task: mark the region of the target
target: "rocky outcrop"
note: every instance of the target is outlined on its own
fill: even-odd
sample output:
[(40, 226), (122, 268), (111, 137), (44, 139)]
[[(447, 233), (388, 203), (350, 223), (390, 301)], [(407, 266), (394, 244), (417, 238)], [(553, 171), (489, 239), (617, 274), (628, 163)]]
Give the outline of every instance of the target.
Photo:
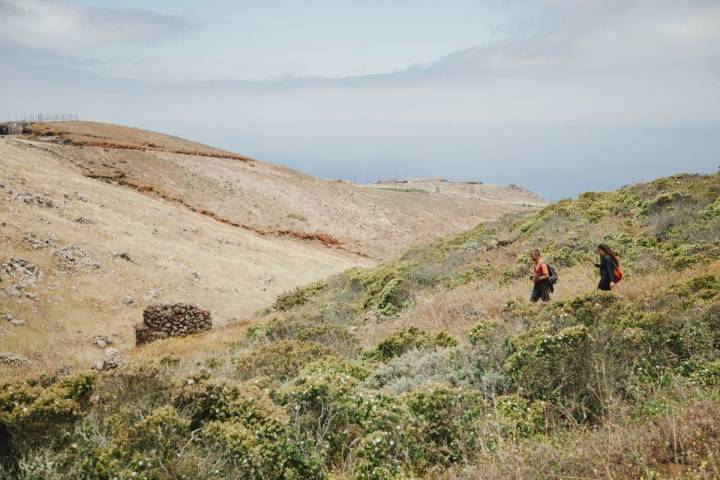
[(143, 323), (135, 326), (136, 337), (136, 345), (142, 345), (157, 340), (170, 337), (184, 336), (209, 330), (212, 328), (211, 313), (193, 304), (177, 303), (179, 304), (157, 304), (149, 306), (143, 311)]
[(10, 278), (15, 283), (4, 288), (5, 293), (11, 297), (18, 297), (22, 294), (22, 290), (26, 288), (31, 287), (43, 276), (38, 266), (22, 258), (9, 258), (0, 265), (0, 282)]

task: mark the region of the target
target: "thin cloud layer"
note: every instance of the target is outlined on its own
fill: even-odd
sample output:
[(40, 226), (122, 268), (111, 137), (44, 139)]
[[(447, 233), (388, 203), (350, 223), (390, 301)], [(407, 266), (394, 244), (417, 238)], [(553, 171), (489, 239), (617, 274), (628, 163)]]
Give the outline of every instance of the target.
[[(289, 76), (271, 81), (250, 81), (238, 75), (218, 81), (212, 65), (251, 48), (262, 51), (262, 44), (224, 42), (213, 37), (222, 48), (204, 51), (203, 68), (194, 63), (192, 53), (179, 49), (166, 65), (186, 65), (166, 75), (202, 80), (168, 83), (139, 76), (129, 78), (113, 75), (115, 64), (106, 53), (113, 42), (168, 39), (185, 21), (173, 15), (80, 7), (66, 3), (19, 2), (0, 1), (0, 29), (18, 32), (33, 24), (28, 10), (40, 9), (40, 23), (64, 28), (34, 42), (33, 50), (10, 43), (0, 53), (0, 114), (46, 111), (73, 111), (88, 119), (117, 122), (185, 136), (323, 176), (363, 179), (387, 176), (433, 176), (523, 184), (549, 197), (567, 196), (589, 189), (610, 189), (625, 183), (681, 171), (713, 171), (720, 156), (720, 3), (713, 0), (542, 0), (513, 3), (515, 9), (525, 4), (529, 13), (503, 33), (502, 40), (474, 44), (426, 64), (375, 75), (333, 78)], [(136, 50), (147, 57), (157, 51), (145, 44)], [(295, 47), (289, 29), (287, 53), (290, 57)], [(94, 25), (88, 33), (78, 26), (84, 22)], [(199, 26), (195, 36), (213, 35)], [(322, 49), (313, 54), (323, 60)], [(608, 169), (622, 174), (607, 176)], [(93, 53), (83, 54), (83, 44)]]
[(192, 23), (181, 18), (155, 13), (151, 11), (113, 9), (81, 6), (61, 1), (41, 0), (0, 0), (0, 31), (2, 35), (4, 49), (33, 49), (78, 55), (80, 50), (122, 42), (139, 43), (161, 39), (190, 27)]

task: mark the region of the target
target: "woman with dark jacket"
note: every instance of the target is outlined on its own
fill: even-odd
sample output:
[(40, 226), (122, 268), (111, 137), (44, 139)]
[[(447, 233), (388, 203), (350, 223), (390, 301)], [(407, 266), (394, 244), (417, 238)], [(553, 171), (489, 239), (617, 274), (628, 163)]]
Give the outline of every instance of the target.
[(598, 285), (598, 290), (609, 291), (615, 286), (614, 279), (614, 274), (615, 268), (621, 266), (616, 253), (605, 243), (598, 245), (598, 253), (600, 256), (600, 263), (594, 265), (600, 269), (600, 281)]

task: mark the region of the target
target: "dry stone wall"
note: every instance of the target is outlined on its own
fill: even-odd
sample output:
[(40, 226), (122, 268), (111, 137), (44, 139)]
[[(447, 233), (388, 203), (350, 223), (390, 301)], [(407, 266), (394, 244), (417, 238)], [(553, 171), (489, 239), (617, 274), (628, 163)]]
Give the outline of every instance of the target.
[(211, 315), (209, 311), (192, 304), (180, 303), (176, 304), (157, 304), (148, 306), (143, 313), (143, 323), (135, 326), (136, 337), (136, 345), (142, 345), (157, 340), (170, 337), (184, 336), (209, 330), (212, 328)]

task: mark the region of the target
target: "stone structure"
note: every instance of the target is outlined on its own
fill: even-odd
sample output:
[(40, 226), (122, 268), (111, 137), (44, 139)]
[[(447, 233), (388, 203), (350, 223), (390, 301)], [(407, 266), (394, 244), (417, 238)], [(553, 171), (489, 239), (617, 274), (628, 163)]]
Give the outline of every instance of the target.
[(135, 326), (136, 337), (136, 345), (139, 346), (157, 340), (170, 337), (183, 336), (210, 330), (212, 326), (211, 315), (209, 311), (192, 304), (177, 303), (179, 304), (157, 304), (148, 306), (143, 313), (143, 323)]

